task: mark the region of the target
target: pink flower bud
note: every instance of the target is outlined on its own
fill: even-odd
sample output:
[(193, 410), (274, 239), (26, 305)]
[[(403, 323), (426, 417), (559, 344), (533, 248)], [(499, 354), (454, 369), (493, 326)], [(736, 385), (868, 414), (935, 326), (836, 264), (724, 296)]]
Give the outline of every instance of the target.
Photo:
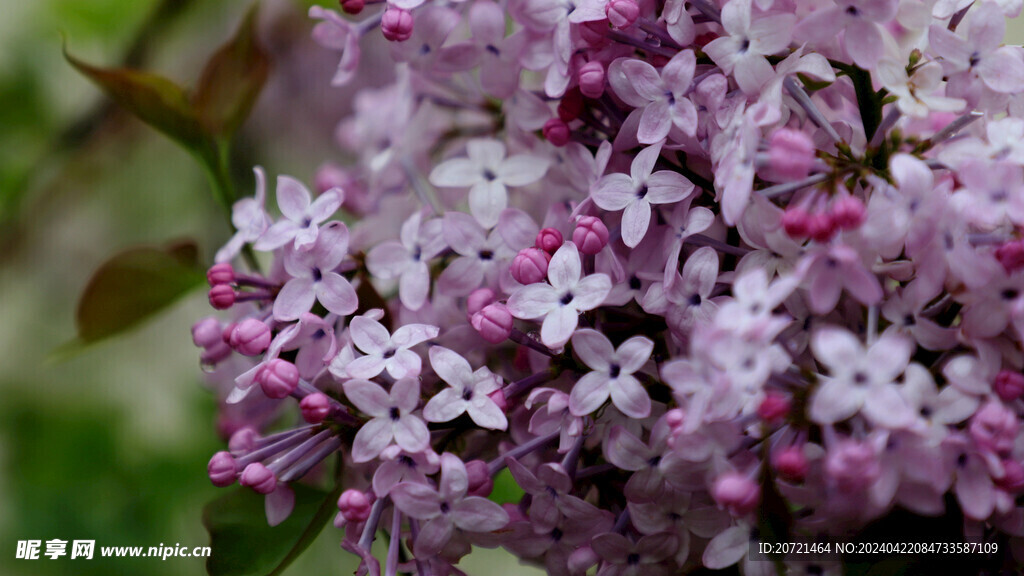
[(598, 253), (607, 245), (609, 238), (609, 231), (601, 219), (593, 216), (582, 216), (578, 220), (572, 236), (572, 240), (578, 248), (579, 252), (588, 255), (593, 255)]
[(768, 392), (757, 409), (757, 413), (763, 420), (773, 423), (777, 423), (789, 415), (790, 407), (790, 403), (787, 397), (777, 392)]
[(358, 523), (365, 522), (369, 517), (372, 507), (372, 503), (367, 494), (359, 490), (351, 489), (347, 489), (341, 495), (337, 503), (340, 512), (347, 522), (352, 523)]
[(226, 344), (222, 342), (221, 343), (205, 350), (200, 356), (200, 362), (204, 370), (211, 370), (215, 368), (217, 364), (229, 357), (232, 353), (232, 349)]
[(235, 460), (228, 451), (218, 451), (210, 460), (208, 464), (208, 474), (211, 481), (216, 487), (224, 487), (232, 485), (235, 481), (237, 472)]
[(317, 424), (323, 421), (329, 413), (331, 407), (329, 398), (324, 393), (315, 393), (305, 396), (300, 402), (300, 408), (303, 419), (308, 423), (313, 424)]
[(194, 344), (198, 347), (208, 349), (214, 346), (223, 344), (222, 333), (222, 328), (219, 320), (213, 317), (207, 317), (195, 323), (192, 328), (192, 336)]
[(850, 230), (858, 228), (866, 220), (866, 210), (862, 201), (855, 197), (849, 196), (845, 196), (835, 201), (831, 207), (831, 219), (841, 230)]
[(796, 181), (807, 177), (814, 162), (815, 147), (811, 138), (805, 132), (783, 128), (775, 131), (769, 141), (769, 163), (774, 175), (785, 181)]
[(270, 398), (279, 399), (287, 397), (297, 387), (299, 379), (298, 370), (294, 364), (285, 360), (276, 358), (269, 361), (257, 374), (256, 379), (260, 384), (265, 395)]
[(551, 118), (545, 122), (542, 130), (544, 138), (557, 147), (564, 147), (570, 140), (571, 131), (567, 124), (561, 118)]
[(500, 389), (493, 392), (487, 395), (498, 407), (502, 412), (506, 412), (508, 409), (508, 401), (502, 389)]
[(259, 434), (256, 429), (250, 426), (244, 426), (232, 433), (228, 443), (229, 450), (236, 453), (251, 451), (255, 445), (255, 441), (259, 438)]
[(467, 313), (470, 318), (475, 314), (488, 305), (496, 301), (495, 293), (490, 288), (480, 288), (473, 291), (467, 298)]
[(365, 0), (340, 0), (339, 4), (344, 12), (351, 15), (356, 15), (360, 13), (365, 6)]
[(567, 91), (559, 102), (557, 109), (558, 117), (567, 123), (578, 118), (582, 113), (584, 106), (583, 98), (578, 88), (575, 87)]
[(487, 464), (481, 460), (472, 460), (465, 463), (468, 481), (468, 487), (467, 494), (473, 496), (488, 497), (493, 489), (493, 482), (489, 473)]
[(780, 477), (789, 482), (798, 483), (802, 482), (806, 477), (809, 466), (807, 459), (801, 446), (791, 446), (782, 449), (774, 454), (772, 461), (773, 465)]
[(588, 570), (600, 562), (600, 557), (590, 546), (586, 545), (578, 548), (570, 554), (567, 564), (569, 572), (572, 576), (577, 576), (586, 574)]
[[(580, 67), (578, 74), (578, 80), (581, 94), (587, 98), (598, 99), (604, 93), (606, 76), (604, 67), (600, 61), (590, 61)], [(622, 0), (626, 2), (632, 2), (632, 0)], [(611, 4), (609, 4), (609, 9), (611, 8)]]
[(269, 494), (275, 490), (277, 485), (277, 480), (273, 472), (261, 463), (255, 462), (246, 466), (239, 478), (239, 484), (250, 488), (260, 494)]
[(552, 255), (557, 249), (561, 247), (564, 241), (561, 232), (554, 228), (549, 227), (539, 231), (535, 240), (535, 247), (545, 251)]
[(1024, 394), (1024, 374), (1008, 370), (1001, 370), (995, 379), (994, 386), (996, 394), (1005, 402), (1010, 402), (1019, 398)]
[(413, 17), (409, 11), (397, 7), (389, 6), (382, 15), (381, 26), (382, 32), (385, 38), (390, 41), (402, 42), (408, 40), (411, 36), (413, 32)]
[(826, 213), (819, 213), (810, 215), (809, 220), (808, 233), (811, 238), (817, 242), (822, 243), (826, 243), (834, 236), (837, 231), (836, 223), (830, 215)]
[(712, 496), (718, 505), (736, 516), (746, 516), (756, 509), (760, 500), (760, 486), (745, 475), (738, 472), (727, 472), (717, 478), (711, 491)]
[(810, 227), (810, 216), (804, 209), (797, 207), (787, 209), (782, 215), (781, 223), (787, 235), (795, 239), (803, 239), (809, 237)]
[(485, 307), (471, 317), (471, 324), (486, 341), (495, 344), (505, 341), (511, 333), (513, 326), (513, 318), (507, 307), (499, 303), (494, 303)]
[(211, 266), (207, 272), (207, 279), (210, 286), (216, 286), (222, 284), (229, 284), (235, 281), (235, 274), (233, 268), (230, 263), (225, 262)]
[(231, 308), (235, 301), (235, 294), (234, 290), (230, 285), (224, 284), (219, 284), (211, 288), (209, 292), (209, 301), (212, 307), (218, 310), (223, 310)]
[(841, 442), (829, 451), (825, 463), (826, 474), (833, 480), (842, 492), (855, 492), (863, 490), (872, 485), (879, 477), (881, 473), (881, 467), (880, 462), (872, 446), (866, 443), (849, 440)]
[(1008, 492), (1013, 493), (1018, 493), (1024, 490), (1024, 467), (1018, 461), (1011, 459), (1006, 459), (1002, 461), (1004, 472), (1002, 477), (995, 480), (996, 485)]
[(546, 277), (549, 262), (551, 258), (550, 254), (538, 248), (531, 247), (521, 250), (515, 257), (510, 266), (510, 272), (513, 278), (522, 284), (531, 284), (543, 281)]
[(995, 256), (1005, 269), (1007, 273), (1011, 273), (1019, 269), (1024, 266), (1024, 240), (1016, 240), (1005, 243), (996, 250)]
[(507, 503), (502, 505), (503, 508), (509, 516), (510, 520), (510, 524), (518, 522), (528, 521), (528, 519), (517, 503)]
[(606, 15), (608, 20), (614, 28), (619, 29), (629, 28), (639, 17), (640, 9), (636, 0), (611, 0), (606, 6)]
[(271, 341), (271, 329), (263, 322), (254, 318), (247, 318), (234, 325), (229, 335), (228, 344), (241, 354), (248, 356), (255, 356), (264, 352), (268, 347)]
[(969, 426), (969, 432), (975, 443), (980, 449), (989, 451), (999, 455), (1006, 455), (1012, 451), (1019, 427), (1019, 422), (1015, 414), (1001, 403), (994, 401), (989, 401), (978, 410), (971, 419)]
[(610, 41), (606, 34), (609, 28), (609, 23), (607, 19), (582, 22), (578, 27), (579, 34), (582, 40), (594, 48), (599, 48), (607, 45)]

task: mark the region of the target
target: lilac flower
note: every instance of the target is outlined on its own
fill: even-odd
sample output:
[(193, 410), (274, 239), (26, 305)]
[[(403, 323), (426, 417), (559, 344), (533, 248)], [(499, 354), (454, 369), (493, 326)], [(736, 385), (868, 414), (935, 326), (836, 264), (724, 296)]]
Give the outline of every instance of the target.
[(640, 382), (633, 374), (642, 368), (650, 357), (655, 343), (644, 336), (635, 336), (625, 341), (616, 350), (604, 335), (590, 328), (576, 331), (572, 337), (573, 351), (591, 370), (576, 382), (570, 395), (569, 408), (572, 415), (583, 416), (594, 412), (610, 398), (615, 407), (631, 418), (645, 418), (650, 414), (651, 406), (650, 399)]
[(543, 177), (548, 168), (548, 161), (543, 157), (524, 154), (507, 157), (505, 145), (501, 141), (476, 139), (467, 143), (468, 158), (454, 158), (436, 166), (430, 174), (430, 182), (436, 186), (455, 187), (470, 187), (469, 196), (470, 211), (483, 227), (489, 228), (497, 224), (500, 213), (507, 206), (508, 198), (507, 187), (519, 187), (531, 184)]
[(348, 377), (365, 379), (375, 377), (386, 369), (390, 376), (397, 379), (418, 377), (421, 367), (421, 356), (409, 350), (414, 346), (436, 337), (439, 332), (438, 327), (422, 324), (406, 324), (390, 335), (385, 327), (375, 320), (362, 316), (356, 316), (350, 323), (350, 334), (354, 345), (366, 355), (354, 359), (343, 368)]
[(447, 212), (444, 218), (444, 239), (460, 257), (452, 261), (438, 279), (438, 285), (443, 293), (455, 296), (464, 296), (481, 286), (496, 288), (500, 285), (506, 287), (514, 284), (508, 271), (508, 265), (517, 253), (507, 245), (500, 231), (496, 229), (488, 234), (473, 217), (461, 212)]
[(367, 254), (366, 263), (368, 269), (373, 275), (385, 280), (395, 278), (399, 278), (399, 296), (404, 306), (417, 311), (426, 301), (430, 287), (430, 276), (427, 263), (444, 250), (441, 221), (436, 219), (423, 222), (421, 214), (417, 211), (403, 224), (399, 241), (388, 241), (377, 245)]
[(965, 105), (964, 100), (934, 94), (940, 86), (943, 74), (942, 67), (934, 62), (924, 64), (917, 68), (911, 76), (907, 74), (905, 64), (894, 60), (884, 59), (877, 64), (878, 78), (887, 90), (898, 98), (896, 104), (900, 111), (910, 116), (923, 117), (932, 111), (953, 112), (961, 110)]
[(529, 319), (544, 317), (541, 332), (541, 341), (547, 346), (558, 349), (568, 341), (577, 327), (579, 313), (598, 307), (611, 290), (611, 280), (604, 273), (582, 277), (582, 266), (577, 248), (572, 242), (567, 242), (552, 255), (548, 268), (548, 277), (550, 284), (537, 283), (522, 287), (512, 294), (508, 301), (509, 311), (518, 318)]
[(331, 10), (326, 10), (319, 6), (311, 6), (308, 17), (323, 20), (313, 28), (312, 35), (315, 41), (322, 46), (342, 52), (342, 56), (335, 74), (331, 82), (333, 86), (340, 86), (348, 83), (354, 78), (359, 62), (361, 52), (359, 43), (360, 35), (360, 28), (351, 24), (335, 11)]
[(823, 247), (812, 254), (804, 261), (807, 269), (805, 276), (810, 285), (810, 303), (813, 311), (820, 314), (832, 310), (838, 302), (840, 294), (844, 287), (859, 301), (868, 305), (877, 303), (883, 296), (881, 287), (876, 277), (866, 269), (856, 251), (850, 247), (840, 244), (835, 244), (828, 247)]
[(285, 219), (274, 224), (261, 235), (254, 245), (255, 249), (262, 251), (270, 251), (287, 245), (294, 240), (294, 249), (298, 251), (307, 251), (312, 248), (316, 241), (319, 229), (318, 225), (335, 213), (343, 202), (343, 191), (339, 188), (334, 188), (323, 193), (315, 201), (311, 200), (310, 192), (302, 183), (288, 176), (278, 176), (276, 193), (279, 207)]
[(366, 380), (354, 379), (345, 382), (343, 386), (346, 396), (358, 409), (372, 418), (361, 427), (355, 437), (352, 448), (352, 458), (356, 463), (366, 462), (377, 457), (393, 440), (403, 450), (413, 453), (422, 451), (429, 446), (430, 436), (426, 424), (417, 416), (411, 414), (419, 402), (419, 382), (412, 378), (401, 378), (393, 384), (390, 393), (375, 383)]
[(855, 64), (866, 69), (872, 69), (884, 55), (884, 33), (881, 26), (890, 21), (896, 16), (898, 5), (895, 0), (870, 0), (866, 2), (854, 0), (836, 0), (835, 5), (824, 9), (817, 9), (801, 21), (798, 28), (797, 36), (817, 44), (834, 41), (844, 31), (844, 47)]
[(992, 90), (1003, 93), (1014, 93), (1024, 91), (1024, 63), (1010, 46), (1000, 47), (1005, 31), (1005, 18), (995, 3), (982, 3), (971, 11), (966, 40), (943, 26), (933, 25), (929, 28), (928, 38), (931, 49), (940, 57), (947, 74), (961, 73), (978, 77)]
[(466, 412), (478, 426), (489, 429), (504, 430), (508, 424), (505, 415), (495, 402), (488, 395), (500, 389), (502, 385), (501, 379), (485, 367), (481, 367), (474, 372), (467, 361), (461, 356), (446, 348), (437, 346), (430, 349), (429, 355), (432, 367), (439, 377), (450, 385), (430, 399), (422, 412), (428, 422), (446, 422), (452, 420)]
[(260, 167), (255, 167), (254, 171), (256, 179), (256, 190), (254, 198), (245, 198), (238, 201), (232, 207), (232, 223), (237, 231), (228, 242), (215, 254), (215, 262), (227, 262), (233, 259), (241, 250), (245, 244), (254, 242), (271, 226), (271, 220), (264, 208), (266, 191), (264, 170)]
[(594, 203), (603, 209), (611, 211), (624, 210), (622, 218), (622, 241), (631, 248), (637, 246), (647, 232), (651, 216), (651, 205), (675, 203), (685, 199), (695, 190), (694, 185), (681, 174), (666, 170), (652, 172), (663, 146), (659, 143), (640, 152), (631, 164), (630, 175), (615, 173), (604, 176), (596, 184), (592, 195)]
[(667, 533), (643, 536), (635, 544), (620, 534), (611, 532), (597, 535), (592, 541), (594, 548), (605, 562), (597, 574), (601, 576), (620, 576), (661, 575), (668, 576), (674, 570), (660, 563), (675, 553), (678, 546), (678, 540), (675, 535)]
[(772, 77), (773, 71), (766, 57), (782, 51), (789, 44), (796, 18), (791, 14), (774, 14), (755, 17), (752, 11), (751, 0), (732, 0), (723, 7), (721, 16), (723, 26), (728, 35), (717, 38), (708, 43), (704, 48), (705, 53), (728, 74), (735, 74), (736, 81), (745, 93), (754, 94)]
[(452, 537), (456, 529), (473, 532), (489, 532), (503, 528), (509, 521), (509, 516), (499, 505), (484, 498), (475, 496), (466, 496), (468, 480), (465, 464), (451, 453), (443, 453), (441, 457), (441, 476), (436, 490), (424, 484), (403, 482), (393, 487), (389, 494), (396, 507), (409, 516), (425, 522), (421, 527), (414, 545), (414, 554), (418, 557), (427, 557), (438, 554)]
[(321, 230), (311, 250), (305, 252), (295, 251), (288, 252), (285, 258), (285, 269), (294, 277), (284, 285), (274, 302), (274, 318), (283, 321), (296, 320), (318, 301), (329, 311), (342, 316), (350, 314), (356, 310), (358, 301), (355, 291), (347, 279), (334, 271), (347, 255), (348, 241), (348, 228), (340, 222), (333, 222)]
[(696, 61), (693, 51), (686, 50), (678, 53), (666, 64), (660, 73), (652, 66), (644, 61), (632, 58), (621, 58), (614, 61), (608, 68), (608, 81), (622, 101), (642, 111), (638, 129), (637, 138), (641, 144), (656, 144), (665, 139), (673, 126), (691, 137), (695, 134), (697, 123), (697, 112), (692, 102), (686, 96), (693, 79)]

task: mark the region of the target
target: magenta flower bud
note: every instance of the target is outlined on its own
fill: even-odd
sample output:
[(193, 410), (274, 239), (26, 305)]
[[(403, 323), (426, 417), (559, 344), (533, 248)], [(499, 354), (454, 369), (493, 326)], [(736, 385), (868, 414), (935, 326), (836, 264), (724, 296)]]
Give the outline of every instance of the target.
[(806, 477), (809, 466), (808, 461), (801, 446), (791, 446), (782, 449), (774, 454), (772, 460), (773, 465), (780, 477), (789, 482), (798, 483), (802, 482)]
[(1008, 370), (1001, 370), (995, 379), (994, 388), (997, 395), (1005, 402), (1011, 402), (1021, 397), (1024, 393), (1024, 374)]
[(588, 255), (593, 255), (598, 253), (607, 245), (609, 238), (609, 231), (601, 219), (593, 216), (583, 216), (578, 219), (576, 226), (573, 232), (572, 239), (581, 253)]
[(390, 41), (400, 42), (408, 40), (411, 36), (413, 31), (413, 17), (409, 11), (395, 7), (388, 7), (383, 14), (381, 22), (381, 27), (384, 37)]
[(211, 317), (207, 317), (193, 324), (192, 331), (192, 336), (194, 344), (198, 347), (208, 349), (217, 345), (223, 344), (221, 324), (217, 318)]
[(597, 48), (605, 46), (611, 42), (606, 35), (609, 27), (609, 23), (607, 19), (601, 19), (580, 23), (577, 29), (581, 38), (592, 47)]
[(269, 361), (257, 374), (256, 380), (259, 382), (264, 393), (268, 398), (279, 399), (287, 397), (297, 387), (299, 379), (298, 370), (294, 364), (285, 360), (276, 358)]
[(977, 411), (971, 419), (968, 430), (975, 443), (980, 449), (985, 450), (1001, 455), (1006, 455), (1012, 451), (1019, 427), (1019, 422), (1015, 414), (999, 402), (989, 401)]
[(996, 250), (995, 256), (1005, 269), (1007, 273), (1011, 273), (1024, 266), (1024, 240), (1016, 240), (1005, 243)]
[(830, 450), (826, 458), (825, 467), (826, 473), (836, 484), (842, 492), (855, 492), (863, 490), (872, 485), (879, 477), (881, 473), (881, 465), (873, 448), (869, 444), (850, 440), (842, 442)]
[(507, 503), (502, 505), (502, 507), (508, 515), (510, 519), (510, 524), (518, 522), (528, 521), (528, 518), (517, 503)]
[(490, 288), (479, 288), (470, 293), (467, 299), (467, 313), (470, 318), (475, 314), (488, 305), (496, 301), (495, 293)]
[(220, 343), (203, 351), (200, 356), (200, 362), (204, 369), (213, 369), (221, 362), (231, 356), (232, 352), (231, 347), (221, 341)]
[(545, 122), (542, 130), (544, 138), (557, 147), (564, 147), (570, 140), (570, 136), (571, 132), (569, 127), (562, 119), (557, 118), (551, 118)]
[(745, 475), (738, 472), (727, 472), (717, 478), (711, 491), (712, 496), (718, 505), (736, 516), (746, 516), (756, 509), (760, 500), (760, 486)]
[(275, 490), (277, 485), (277, 480), (273, 472), (261, 463), (255, 462), (246, 466), (239, 478), (239, 484), (250, 488), (260, 494), (269, 494)]
[(578, 118), (581, 114), (584, 108), (584, 101), (577, 86), (565, 92), (557, 107), (557, 111), (558, 117), (567, 123)]
[(619, 29), (629, 28), (639, 17), (640, 9), (636, 0), (611, 0), (606, 6), (606, 15), (608, 20), (614, 28)]
[(229, 452), (223, 451), (218, 451), (210, 460), (208, 464), (208, 474), (211, 481), (216, 487), (226, 487), (231, 485), (235, 482), (237, 473), (236, 462)]
[(814, 240), (820, 243), (828, 242), (837, 232), (837, 227), (836, 223), (830, 215), (826, 213), (811, 214), (808, 220), (808, 234)]
[(472, 460), (465, 463), (468, 481), (468, 495), (473, 496), (487, 497), (493, 489), (493, 481), (490, 476), (486, 462), (479, 460)]
[(783, 128), (775, 131), (769, 139), (769, 163), (774, 175), (786, 181), (794, 181), (803, 179), (807, 177), (813, 164), (815, 156), (815, 145), (808, 135), (801, 131)]
[(666, 424), (669, 426), (671, 432), (668, 438), (668, 445), (673, 448), (677, 437), (683, 433), (683, 425), (685, 421), (685, 412), (679, 408), (673, 408), (665, 413)]
[(235, 274), (233, 268), (230, 263), (225, 262), (211, 266), (207, 272), (207, 279), (210, 286), (216, 286), (222, 284), (229, 284), (234, 282), (235, 278)]
[(803, 239), (808, 237), (810, 232), (810, 221), (811, 217), (804, 209), (797, 207), (786, 209), (781, 218), (781, 223), (787, 235), (795, 239)]
[(264, 352), (268, 347), (271, 341), (271, 329), (263, 322), (254, 318), (247, 318), (234, 325), (229, 335), (228, 344), (241, 354), (248, 356), (255, 356)]
[(1024, 490), (1024, 467), (1018, 461), (1011, 459), (1006, 459), (1002, 461), (1004, 472), (1002, 477), (995, 480), (996, 485), (1008, 492), (1013, 493), (1018, 493)]
[(321, 422), (326, 418), (330, 411), (330, 400), (325, 394), (317, 392), (306, 396), (300, 401), (301, 414), (306, 423), (317, 424)]
[(502, 412), (506, 412), (508, 408), (508, 401), (502, 389), (494, 391), (487, 395), (498, 407)]
[(525, 285), (540, 282), (545, 279), (547, 274), (548, 264), (551, 258), (550, 254), (538, 248), (531, 247), (521, 250), (515, 257), (510, 266), (510, 272), (513, 278), (520, 283)]
[(229, 450), (236, 453), (251, 451), (255, 445), (255, 441), (259, 438), (259, 434), (257, 430), (250, 426), (244, 426), (235, 431), (231, 436), (228, 443)]
[(549, 227), (539, 231), (535, 240), (535, 247), (545, 251), (549, 254), (553, 254), (557, 249), (561, 247), (564, 241), (561, 232), (554, 228)]
[(235, 294), (234, 290), (230, 285), (224, 284), (218, 284), (210, 289), (208, 296), (211, 306), (218, 310), (223, 310), (231, 308), (235, 301)]
[(858, 228), (866, 220), (866, 209), (862, 201), (855, 197), (849, 196), (845, 196), (835, 201), (831, 207), (831, 219), (841, 230), (849, 230)]
[[(604, 92), (606, 76), (604, 67), (600, 61), (590, 61), (581, 66), (578, 72), (578, 81), (581, 94), (588, 98), (596, 99), (601, 97)], [(632, 0), (623, 0), (627, 2), (632, 2)], [(609, 10), (611, 9), (611, 4), (608, 4)]]
[(340, 512), (347, 522), (352, 523), (358, 523), (365, 522), (369, 517), (372, 507), (372, 503), (367, 494), (359, 490), (351, 489), (347, 489), (341, 495), (337, 503)]
[(775, 392), (768, 392), (757, 409), (757, 413), (763, 420), (773, 423), (777, 423), (788, 415), (790, 408), (790, 401), (784, 396)]
[(506, 305), (495, 303), (485, 307), (471, 317), (471, 324), (486, 341), (495, 344), (505, 341), (511, 333), (513, 326), (513, 318)]
[(365, 6), (365, 0), (340, 0), (339, 5), (345, 13), (352, 15), (356, 15), (360, 13)]

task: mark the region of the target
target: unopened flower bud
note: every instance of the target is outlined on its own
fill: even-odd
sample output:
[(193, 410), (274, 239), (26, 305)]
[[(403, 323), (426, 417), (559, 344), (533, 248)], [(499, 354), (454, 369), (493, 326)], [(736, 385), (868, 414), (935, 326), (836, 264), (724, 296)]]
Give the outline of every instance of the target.
[(213, 317), (207, 317), (195, 323), (192, 328), (192, 336), (194, 344), (198, 347), (206, 349), (223, 344), (222, 333), (220, 321)]
[(587, 255), (593, 255), (598, 253), (607, 245), (609, 238), (609, 231), (601, 219), (593, 216), (582, 216), (578, 220), (572, 236), (572, 240), (580, 252)]
[(756, 509), (760, 501), (760, 486), (744, 474), (737, 472), (727, 472), (717, 478), (711, 491), (712, 496), (719, 506), (728, 510), (735, 516), (746, 516)]
[(584, 104), (582, 96), (578, 88), (575, 87), (567, 91), (559, 102), (557, 109), (558, 116), (562, 121), (567, 123), (578, 118), (581, 114), (583, 110)]
[(781, 223), (787, 235), (795, 239), (803, 239), (808, 237), (810, 232), (810, 216), (805, 209), (797, 207), (787, 209), (782, 215)]
[(995, 377), (994, 388), (997, 395), (1005, 402), (1011, 402), (1021, 397), (1024, 393), (1024, 374), (1015, 371), (1003, 370)]
[(801, 446), (789, 446), (775, 453), (772, 459), (772, 463), (779, 476), (783, 479), (790, 482), (797, 483), (802, 482), (806, 477), (809, 466), (807, 459)]
[[(606, 76), (604, 67), (600, 61), (590, 61), (581, 66), (578, 72), (578, 81), (581, 94), (587, 98), (598, 99), (604, 93)], [(627, 2), (632, 2), (632, 0), (624, 0)]]
[(273, 472), (261, 463), (256, 462), (248, 464), (239, 478), (239, 484), (250, 488), (260, 494), (269, 494), (275, 490), (277, 485), (277, 480)]
[(269, 361), (257, 374), (256, 378), (266, 396), (275, 399), (281, 399), (287, 397), (297, 387), (299, 379), (298, 370), (294, 364), (285, 360), (276, 358)]
[(535, 247), (545, 251), (552, 255), (557, 249), (561, 247), (564, 241), (561, 232), (554, 228), (549, 227), (539, 231), (535, 240)]
[(365, 6), (365, 0), (340, 0), (339, 4), (344, 12), (351, 15), (356, 15), (360, 13)]
[(1011, 459), (1006, 459), (1002, 461), (1002, 466), (1004, 471), (1002, 477), (995, 479), (995, 484), (1007, 492), (1014, 493), (1020, 493), (1024, 488), (1024, 468), (1018, 461)]
[(247, 318), (234, 325), (229, 335), (228, 344), (241, 354), (248, 356), (255, 356), (264, 352), (268, 347), (271, 341), (271, 329), (263, 322), (254, 318)]
[(607, 36), (607, 32), (609, 28), (609, 21), (606, 19), (601, 19), (580, 23), (577, 29), (582, 40), (594, 48), (599, 48), (607, 45), (610, 41)]
[(232, 433), (228, 443), (229, 450), (236, 453), (251, 451), (255, 445), (255, 441), (259, 438), (259, 434), (256, 429), (250, 426), (244, 426)]
[(235, 274), (233, 268), (230, 263), (225, 262), (211, 266), (207, 272), (207, 278), (208, 282), (211, 287), (223, 284), (229, 284), (234, 282), (235, 278)]
[(211, 288), (208, 295), (211, 306), (218, 310), (223, 310), (231, 308), (235, 302), (235, 294), (234, 290), (230, 285), (224, 284), (219, 284)]
[(472, 460), (465, 463), (468, 482), (467, 494), (473, 496), (488, 497), (493, 489), (493, 481), (490, 476), (486, 462), (479, 460)]
[(597, 565), (600, 560), (600, 556), (589, 546), (582, 546), (571, 553), (568, 559), (567, 565), (569, 572), (572, 576), (581, 576), (587, 573), (590, 568)]
[(313, 424), (317, 424), (323, 421), (329, 413), (331, 407), (329, 398), (324, 394), (319, 392), (306, 395), (300, 402), (300, 408), (303, 419), (308, 423)]
[(863, 490), (871, 486), (881, 476), (881, 467), (880, 462), (873, 447), (867, 443), (850, 440), (842, 442), (830, 449), (826, 458), (825, 467), (826, 473), (836, 484), (842, 492), (855, 492)]
[(841, 230), (850, 230), (858, 228), (866, 220), (866, 210), (862, 201), (855, 197), (851, 196), (845, 196), (835, 201), (831, 207), (831, 219)]
[(218, 451), (210, 460), (208, 464), (208, 474), (211, 481), (216, 487), (224, 487), (232, 485), (236, 479), (237, 472), (235, 460), (228, 451)]
[(499, 409), (503, 412), (507, 411), (508, 407), (508, 401), (502, 389), (500, 389), (495, 391), (488, 394), (488, 397), (497, 405)]
[(485, 307), (471, 317), (471, 324), (486, 341), (495, 344), (505, 341), (511, 333), (513, 326), (513, 318), (506, 305), (495, 303)]
[(546, 278), (548, 265), (552, 255), (538, 248), (531, 247), (521, 250), (515, 257), (510, 266), (510, 272), (513, 278), (520, 283), (525, 285), (540, 282)]
[(815, 156), (815, 147), (813, 141), (808, 135), (801, 131), (783, 128), (775, 131), (769, 139), (769, 163), (774, 175), (786, 181), (794, 181), (803, 179), (807, 177), (813, 164)]
[(636, 0), (611, 0), (606, 6), (606, 15), (608, 20), (614, 28), (619, 29), (629, 28), (639, 17), (640, 9)]
[(508, 515), (510, 519), (510, 524), (518, 522), (528, 521), (528, 518), (517, 503), (507, 503), (502, 505), (502, 507)]
[(1023, 267), (1024, 267), (1024, 240), (1013, 240), (1002, 245), (995, 251), (995, 256), (1007, 273), (1011, 273)]
[(971, 419), (968, 430), (978, 448), (1000, 455), (1008, 454), (1012, 451), (1019, 427), (1019, 422), (1015, 414), (999, 402), (989, 401), (976, 412)]
[(817, 213), (810, 215), (808, 222), (808, 235), (815, 241), (821, 243), (826, 243), (834, 236), (837, 231), (837, 226), (831, 215), (824, 213)]
[(553, 145), (557, 147), (564, 147), (570, 140), (571, 131), (568, 125), (564, 121), (556, 117), (546, 121), (543, 127), (542, 131), (545, 139)]
[(350, 523), (359, 523), (364, 522), (369, 518), (372, 507), (372, 503), (367, 494), (359, 490), (351, 489), (347, 489), (341, 495), (337, 503), (338, 508), (345, 520)]
[(318, 168), (314, 178), (314, 184), (318, 192), (322, 193), (336, 187), (340, 187), (348, 181), (347, 175), (343, 168), (331, 163), (326, 163)]
[(757, 409), (757, 414), (764, 420), (771, 423), (777, 423), (783, 419), (789, 414), (790, 408), (790, 401), (783, 395), (776, 392), (768, 392), (760, 404)]
[(475, 314), (488, 305), (496, 301), (495, 293), (489, 288), (479, 288), (470, 293), (467, 299), (467, 313), (470, 318)]
[(412, 36), (413, 30), (413, 15), (408, 11), (398, 7), (389, 6), (382, 15), (381, 26), (382, 32), (385, 38), (390, 41), (400, 42), (408, 40)]

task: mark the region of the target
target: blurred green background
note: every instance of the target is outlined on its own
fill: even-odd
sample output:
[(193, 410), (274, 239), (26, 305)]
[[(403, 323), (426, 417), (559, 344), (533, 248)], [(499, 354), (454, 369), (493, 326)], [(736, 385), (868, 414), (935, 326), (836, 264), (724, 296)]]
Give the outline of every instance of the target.
[[(158, 245), (183, 236), (197, 240), (206, 261), (229, 234), (201, 171), (188, 155), (162, 136), (109, 106), (100, 92), (72, 70), (60, 56), (61, 32), (72, 52), (91, 63), (107, 65), (129, 62), (187, 84), (196, 78), (206, 57), (231, 34), (250, 2), (239, 0), (0, 0), (0, 409), (0, 575), (98, 574), (204, 575), (204, 560), (190, 558), (95, 559), (15, 560), (17, 540), (92, 539), (100, 546), (208, 545), (200, 517), (203, 504), (221, 493), (205, 477), (206, 460), (223, 445), (215, 433), (214, 397), (206, 390), (189, 335), (190, 323), (210, 312), (202, 289), (183, 299), (168, 313), (134, 331), (57, 361), (52, 353), (73, 338), (76, 299), (92, 273), (110, 254), (140, 244)], [(327, 86), (338, 56), (310, 45), (307, 0), (264, 0), (260, 30), (275, 61), (269, 83), (239, 139), (236, 167), (243, 194), (251, 190), (250, 165), (262, 163), (270, 174), (285, 172), (309, 181), (317, 164), (336, 157), (330, 133), (349, 95)], [(346, 574), (354, 568), (349, 556), (338, 549), (339, 532), (329, 527), (289, 574)], [(462, 567), (471, 574), (522, 573), (526, 571), (501, 552), (475, 553)], [(1021, 42), (1024, 26), (1013, 24), (1007, 42)]]

